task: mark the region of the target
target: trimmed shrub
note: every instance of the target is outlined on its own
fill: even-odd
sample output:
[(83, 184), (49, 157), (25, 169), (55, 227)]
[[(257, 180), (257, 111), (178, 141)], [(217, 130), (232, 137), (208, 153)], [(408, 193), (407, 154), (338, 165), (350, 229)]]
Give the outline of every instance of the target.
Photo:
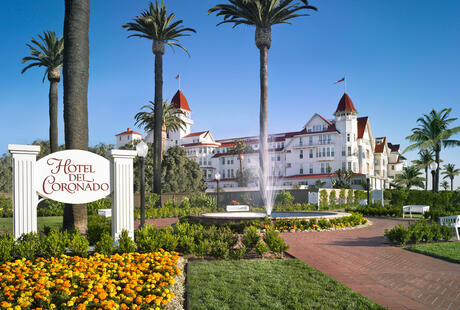
[(136, 251), (136, 245), (132, 238), (129, 235), (129, 234), (127, 230), (123, 230), (120, 236), (119, 235), (118, 243), (117, 252), (121, 254), (126, 253), (131, 253)]
[(390, 229), (391, 230), (386, 229), (384, 234), (387, 239), (392, 243), (396, 242), (396, 243), (401, 245), (405, 245), (409, 239), (410, 239), (411, 235), (407, 228), (405, 227), (401, 224), (400, 224)]
[(48, 233), (41, 237), (40, 251), (40, 255), (46, 258), (59, 257), (63, 254), (65, 254), (66, 249), (69, 238), (67, 232), (62, 232), (54, 229), (50, 229)]
[(9, 261), (13, 259), (13, 253), (14, 245), (15, 243), (13, 234), (10, 233), (0, 234), (0, 264)]
[(28, 260), (33, 260), (38, 256), (40, 249), (40, 236), (36, 233), (27, 233), (29, 234), (24, 234), (16, 240), (13, 249), (13, 258), (18, 259), (24, 258)]
[(258, 243), (260, 239), (257, 228), (253, 226), (251, 226), (247, 228), (245, 233), (242, 238), (242, 242), (248, 251), (254, 249)]
[(238, 260), (242, 259), (247, 251), (247, 250), (244, 246), (240, 248), (236, 248), (230, 249), (230, 258), (234, 260)]
[(263, 256), (269, 249), (267, 245), (265, 243), (261, 241), (259, 241), (256, 246), (255, 248), (258, 255)]
[(98, 215), (89, 215), (88, 218), (88, 226), (87, 235), (89, 243), (89, 244), (93, 245), (100, 241), (103, 234), (111, 234), (111, 219)]
[(229, 254), (229, 249), (228, 244), (223, 241), (219, 240), (215, 240), (211, 245), (211, 255), (219, 259), (224, 259), (228, 258)]
[(72, 252), (74, 254), (78, 256), (85, 257), (87, 257), (88, 253), (89, 242), (88, 241), (86, 237), (82, 235), (78, 232), (73, 232), (69, 237), (68, 247)]
[(263, 239), (268, 247), (271, 251), (276, 253), (280, 253), (280, 254), (287, 250), (289, 247), (279, 235), (280, 234), (276, 231), (272, 230), (267, 230), (267, 231), (264, 236)]
[(281, 206), (291, 205), (293, 204), (294, 198), (290, 192), (285, 190), (282, 190), (281, 192), (276, 195), (275, 201), (275, 205), (283, 205)]
[(116, 248), (114, 244), (114, 240), (109, 234), (105, 233), (101, 236), (101, 237), (99, 241), (95, 243), (95, 251), (98, 253), (108, 256), (112, 255), (115, 252)]

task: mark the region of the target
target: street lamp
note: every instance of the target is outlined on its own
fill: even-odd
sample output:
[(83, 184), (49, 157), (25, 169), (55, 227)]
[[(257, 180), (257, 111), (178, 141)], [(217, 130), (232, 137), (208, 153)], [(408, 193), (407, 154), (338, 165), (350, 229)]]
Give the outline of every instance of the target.
[(140, 160), (140, 204), (141, 202), (140, 211), (140, 227), (143, 227), (145, 224), (145, 174), (144, 163), (148, 152), (148, 148), (147, 144), (143, 141), (139, 142), (136, 147), (137, 154)]
[(367, 194), (367, 204), (369, 207), (370, 203), (370, 176), (368, 172), (366, 175)]
[(438, 167), (438, 164), (436, 162), (432, 162), (429, 166), (430, 170), (431, 170), (432, 178), (432, 192), (436, 192), (436, 171)]
[(218, 171), (215, 175), (215, 177), (217, 184), (216, 190), (217, 194), (217, 209), (219, 212), (219, 183), (221, 176), (219, 172)]

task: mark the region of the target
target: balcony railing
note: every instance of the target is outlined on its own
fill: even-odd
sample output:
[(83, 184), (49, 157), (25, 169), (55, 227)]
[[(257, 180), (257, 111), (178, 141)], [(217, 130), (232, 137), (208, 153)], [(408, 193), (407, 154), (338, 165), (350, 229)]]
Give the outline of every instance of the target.
[(320, 141), (309, 143), (311, 142), (304, 142), (295, 144), (294, 147), (306, 147), (315, 146), (328, 145), (332, 145), (335, 143), (331, 140), (327, 140), (325, 141)]

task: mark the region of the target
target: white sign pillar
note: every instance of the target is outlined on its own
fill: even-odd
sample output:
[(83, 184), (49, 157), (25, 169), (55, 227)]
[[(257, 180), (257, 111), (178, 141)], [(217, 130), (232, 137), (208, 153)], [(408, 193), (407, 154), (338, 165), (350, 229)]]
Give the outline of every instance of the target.
[(37, 211), (38, 197), (35, 188), (35, 167), (36, 157), (40, 151), (40, 146), (30, 145), (18, 145), (10, 144), (8, 146), (8, 150), (12, 155), (13, 199), (13, 231), (15, 238), (19, 238), (23, 234), (33, 232), (37, 232)]
[(113, 194), (112, 211), (112, 237), (117, 241), (123, 230), (127, 230), (130, 237), (134, 239), (134, 201), (133, 160), (137, 155), (137, 151), (127, 150), (121, 150), (115, 149), (110, 152), (112, 159), (111, 165)]

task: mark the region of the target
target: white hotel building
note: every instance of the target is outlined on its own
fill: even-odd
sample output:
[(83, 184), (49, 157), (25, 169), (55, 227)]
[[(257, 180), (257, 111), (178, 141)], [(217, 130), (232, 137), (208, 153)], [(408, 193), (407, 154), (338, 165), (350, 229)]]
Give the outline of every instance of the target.
[[(314, 185), (317, 180), (326, 182), (325, 187), (331, 187), (331, 181), (336, 175), (332, 173), (338, 169), (347, 170), (352, 170), (355, 176), (352, 182), (353, 187), (358, 187), (359, 182), (364, 176), (369, 175), (373, 189), (388, 188), (395, 175), (401, 172), (406, 160), (400, 153), (400, 144), (392, 144), (384, 137), (374, 138), (368, 117), (358, 117), (358, 112), (349, 96), (345, 93), (340, 100), (331, 120), (315, 113), (299, 131), (273, 134), (269, 135), (269, 152), (271, 159), (271, 175), (275, 178), (277, 186)], [(185, 112), (184, 120), (187, 126), (182, 130), (167, 133), (166, 149), (175, 146), (185, 147), (187, 156), (199, 164), (209, 188), (216, 188), (215, 174), (219, 172), (221, 176), (220, 186), (224, 188), (233, 187), (238, 187), (235, 177), (239, 166), (238, 156), (229, 152), (236, 140), (243, 140), (257, 152), (259, 145), (258, 136), (229, 138), (216, 141), (210, 131), (191, 132), (192, 121), (191, 116), (191, 110), (185, 97), (179, 89), (172, 100), (173, 105)], [(244, 154), (244, 169), (251, 169), (256, 176), (259, 165), (258, 152)], [(117, 147), (141, 138), (140, 134), (129, 130), (117, 135)], [(153, 142), (153, 132), (148, 132), (146, 142)]]

